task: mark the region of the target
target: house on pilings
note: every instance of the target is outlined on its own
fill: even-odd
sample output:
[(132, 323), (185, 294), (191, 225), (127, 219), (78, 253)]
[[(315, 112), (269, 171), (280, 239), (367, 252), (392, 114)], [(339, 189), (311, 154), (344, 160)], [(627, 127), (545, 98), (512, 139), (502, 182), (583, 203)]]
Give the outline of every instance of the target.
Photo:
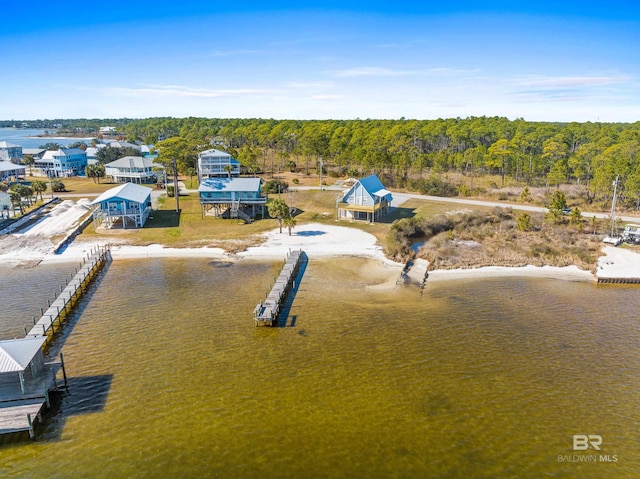
[(239, 218), (249, 222), (260, 212), (261, 217), (265, 216), (264, 208), (267, 201), (267, 195), (262, 193), (262, 182), (260, 178), (240, 178), (236, 177), (228, 178), (221, 177), (213, 178), (203, 178), (198, 188), (199, 198), (203, 216), (208, 215), (225, 218)]
[(109, 189), (103, 193), (91, 203), (93, 211), (94, 229), (101, 225), (106, 228), (112, 228), (118, 226), (124, 229), (128, 228), (142, 228), (152, 210), (151, 201), (151, 188), (131, 183), (126, 183), (117, 187)]

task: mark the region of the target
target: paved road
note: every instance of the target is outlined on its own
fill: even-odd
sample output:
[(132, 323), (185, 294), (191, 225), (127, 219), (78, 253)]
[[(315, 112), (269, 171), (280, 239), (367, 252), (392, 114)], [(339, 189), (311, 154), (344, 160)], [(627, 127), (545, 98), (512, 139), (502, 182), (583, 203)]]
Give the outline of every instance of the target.
[[(467, 198), (459, 198), (441, 197), (409, 193), (392, 192), (393, 196), (392, 207), (398, 207), (410, 199), (414, 199), (440, 202), (453, 203), (461, 205), (491, 207), (510, 207), (522, 211), (538, 212), (545, 213), (549, 210), (547, 208), (516, 203), (510, 203), (499, 201), (493, 201), (475, 200)], [(594, 212), (587, 212), (583, 211), (581, 215), (585, 218), (590, 218), (594, 216), (601, 219), (610, 219), (610, 213)], [(640, 222), (640, 215), (616, 215), (616, 220), (627, 222)], [(316, 186), (298, 186), (291, 188), (292, 191), (297, 190), (316, 190), (320, 188)], [(330, 186), (324, 186), (322, 190), (341, 191), (345, 191), (345, 189), (338, 185), (332, 185)]]

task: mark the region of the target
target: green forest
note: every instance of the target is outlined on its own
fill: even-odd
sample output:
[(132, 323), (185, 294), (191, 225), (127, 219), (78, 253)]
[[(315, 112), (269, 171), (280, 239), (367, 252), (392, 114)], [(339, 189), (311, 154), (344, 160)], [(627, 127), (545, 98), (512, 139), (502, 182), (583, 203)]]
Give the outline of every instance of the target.
[[(304, 173), (315, 173), (321, 163), (327, 176), (361, 176), (375, 172), (391, 187), (442, 195), (476, 196), (484, 178), (492, 175), (494, 187), (521, 186), (556, 188), (567, 184), (578, 185), (583, 202), (604, 205), (611, 200), (614, 181), (618, 178), (618, 204), (626, 208), (640, 209), (640, 123), (564, 123), (536, 122), (498, 117), (478, 117), (430, 120), (284, 120), (262, 119), (212, 119), (191, 117), (106, 120), (63, 120), (66, 128), (97, 126), (116, 124), (125, 140), (156, 144), (162, 162), (175, 158), (182, 174), (195, 166), (198, 152), (213, 147), (225, 150), (235, 156), (249, 172), (294, 170)], [(465, 181), (449, 181), (452, 173)]]

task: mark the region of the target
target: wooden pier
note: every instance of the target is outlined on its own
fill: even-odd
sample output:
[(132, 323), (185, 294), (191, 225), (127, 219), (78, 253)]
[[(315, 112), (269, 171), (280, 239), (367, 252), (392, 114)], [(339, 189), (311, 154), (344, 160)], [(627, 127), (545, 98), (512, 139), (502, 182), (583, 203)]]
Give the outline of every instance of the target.
[(65, 320), (88, 286), (97, 273), (108, 260), (110, 257), (110, 249), (107, 247), (97, 247), (90, 250), (87, 256), (76, 270), (75, 275), (67, 283), (65, 287), (60, 286), (60, 292), (55, 300), (52, 302), (48, 299), (48, 310), (41, 309), (42, 317), (37, 321), (33, 320), (34, 324), (31, 330), (27, 332), (25, 327), (26, 337), (39, 337), (46, 336), (50, 337), (49, 333), (55, 332), (56, 321), (58, 329), (61, 329), (63, 320)]
[(44, 351), (56, 331), (61, 330), (63, 321), (69, 317), (70, 313), (99, 271), (110, 258), (110, 251), (108, 247), (97, 247), (90, 251), (65, 287), (60, 286), (60, 292), (52, 303), (49, 299), (48, 310), (42, 312), (40, 320), (33, 319), (34, 326), (29, 332), (25, 326), (25, 338), (0, 342), (0, 434), (28, 432), (31, 438), (35, 437), (35, 424), (41, 420), (45, 406), (50, 407), (50, 392), (58, 389), (57, 373), (62, 370), (65, 387), (67, 383), (63, 354), (59, 354), (59, 361), (45, 362)]
[(282, 269), (271, 290), (267, 295), (265, 300), (258, 303), (254, 310), (254, 318), (256, 326), (260, 325), (277, 326), (282, 306), (286, 299), (289, 292), (295, 288), (295, 280), (303, 258), (303, 250), (291, 251), (285, 261)]

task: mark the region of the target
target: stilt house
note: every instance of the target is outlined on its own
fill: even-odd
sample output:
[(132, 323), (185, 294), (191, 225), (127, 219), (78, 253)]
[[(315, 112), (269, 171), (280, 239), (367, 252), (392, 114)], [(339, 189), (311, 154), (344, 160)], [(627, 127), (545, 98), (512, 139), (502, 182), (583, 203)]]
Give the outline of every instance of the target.
[(141, 228), (145, 223), (151, 212), (151, 188), (131, 183), (127, 183), (108, 190), (103, 193), (91, 203), (93, 211), (94, 228), (96, 228), (101, 224), (106, 228), (112, 228), (115, 224), (120, 224), (122, 228)]

